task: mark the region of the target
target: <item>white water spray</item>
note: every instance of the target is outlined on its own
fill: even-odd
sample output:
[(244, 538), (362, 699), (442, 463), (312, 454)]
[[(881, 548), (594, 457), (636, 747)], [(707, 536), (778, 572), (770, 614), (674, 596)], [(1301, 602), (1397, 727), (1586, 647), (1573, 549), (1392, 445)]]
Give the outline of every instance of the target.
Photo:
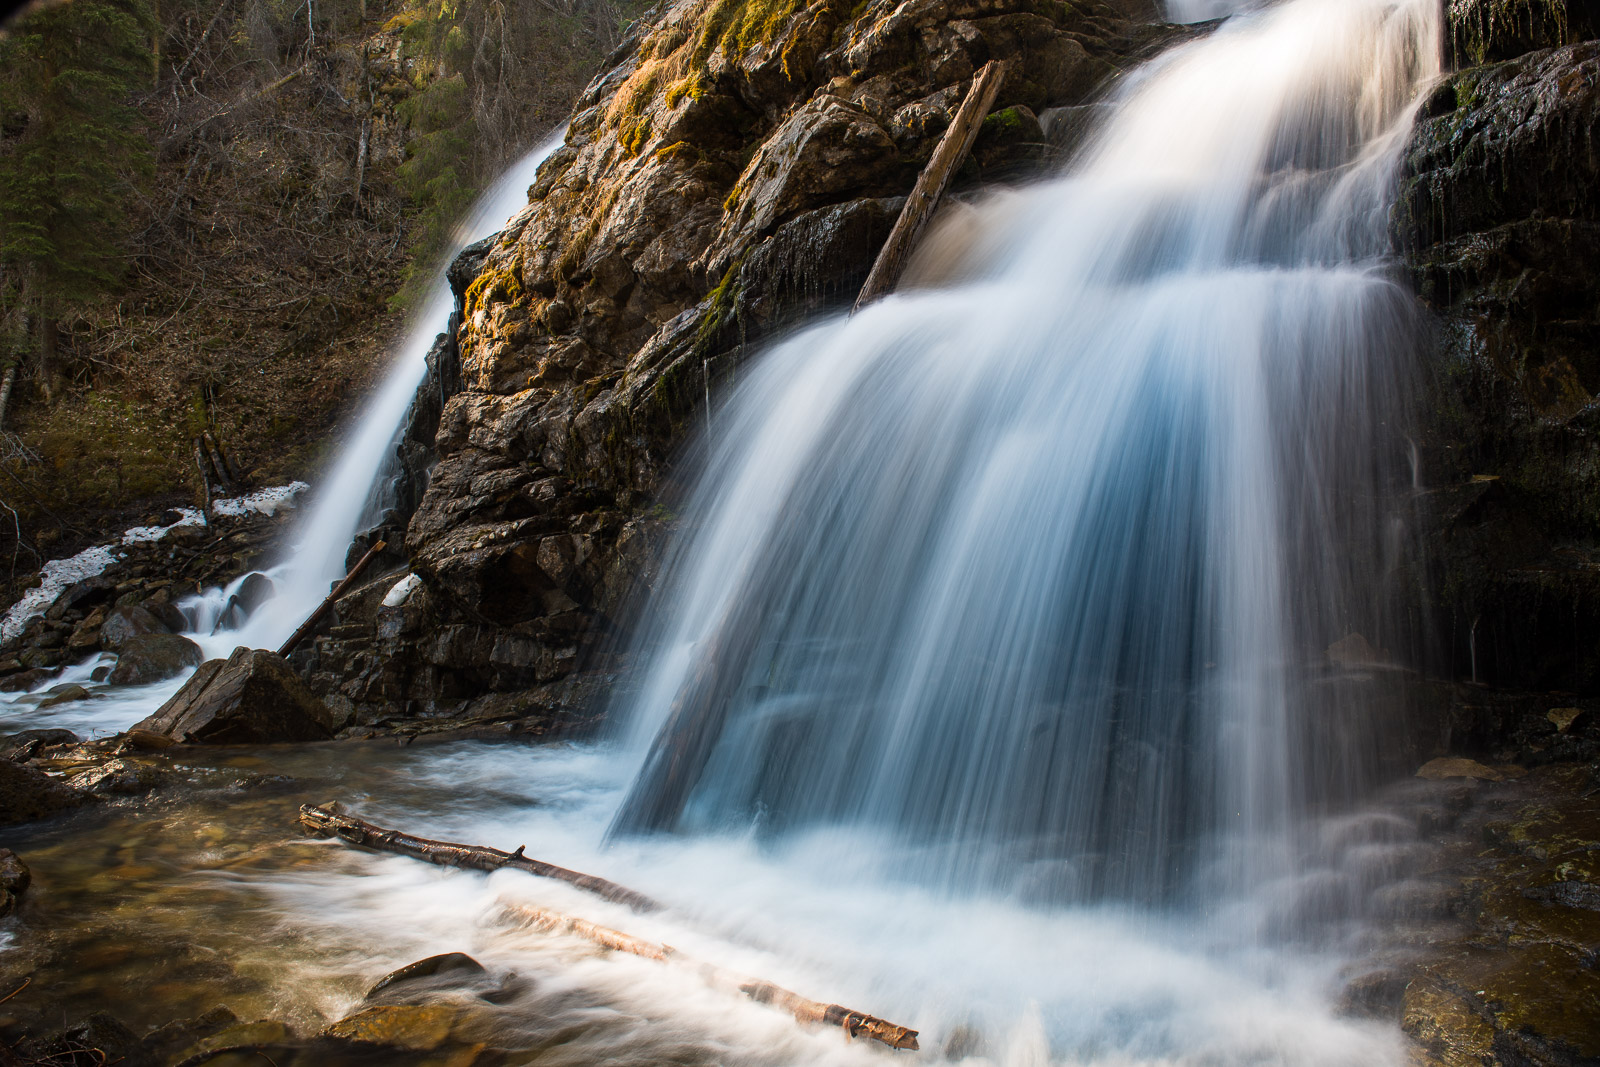
[(789, 834), (835, 827), (871, 831), (892, 877), (952, 891), (1000, 890), (1042, 903), (1185, 902), (1198, 906), (1291, 873), (1305, 813), (1345, 799), (1367, 782), (1382, 727), (1328, 683), (1324, 648), (1351, 632), (1396, 641), (1381, 584), (1395, 563), (1386, 500), (1401, 465), (1411, 298), (1382, 269), (1394, 167), (1421, 91), (1438, 75), (1439, 6), (1432, 0), (1293, 0), (1244, 16), (1149, 66), (1115, 99), (1112, 116), (1067, 176), (992, 203), (953, 285), (907, 294), (803, 334), (761, 359), (723, 408), (642, 646), (652, 654), (642, 694), (620, 713), (648, 750), (614, 830)]

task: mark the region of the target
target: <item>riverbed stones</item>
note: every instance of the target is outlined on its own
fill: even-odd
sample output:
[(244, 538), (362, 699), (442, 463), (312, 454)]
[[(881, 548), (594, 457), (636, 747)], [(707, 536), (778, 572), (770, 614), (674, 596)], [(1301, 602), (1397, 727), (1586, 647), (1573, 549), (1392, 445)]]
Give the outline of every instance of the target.
[(27, 888), (31, 880), (30, 870), (15, 853), (8, 849), (0, 848), (0, 919), (12, 913), (18, 904), (21, 895)]
[(180, 743), (237, 744), (323, 740), (332, 736), (333, 724), (328, 708), (307, 687), (283, 659), (270, 651), (240, 647), (225, 661), (214, 660), (204, 663), (190, 680), (154, 714), (132, 727), (134, 731), (162, 735)]
[(448, 1004), (429, 1004), (425, 1005), (383, 1005), (366, 1008), (332, 1024), (323, 1031), (324, 1037), (414, 1051), (430, 1051), (444, 1045), (459, 1014), (458, 1008)]
[(87, 802), (87, 797), (58, 780), (35, 768), (17, 764), (7, 760), (0, 760), (0, 826), (17, 824), (38, 819), (80, 806)]
[(118, 646), (117, 661), (107, 680), (112, 685), (142, 685), (161, 681), (179, 674), (187, 668), (200, 664), (204, 657), (198, 645), (186, 637), (166, 632), (137, 634), (122, 639)]

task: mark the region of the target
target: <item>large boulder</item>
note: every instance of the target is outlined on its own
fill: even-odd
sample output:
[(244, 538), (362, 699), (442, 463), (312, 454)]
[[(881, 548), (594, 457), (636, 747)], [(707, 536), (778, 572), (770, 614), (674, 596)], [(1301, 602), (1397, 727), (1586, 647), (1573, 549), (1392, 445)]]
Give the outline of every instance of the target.
[(36, 769), (0, 759), (0, 826), (19, 824), (41, 818), (82, 805), (89, 799), (68, 786)]
[(170, 629), (150, 611), (140, 605), (119, 607), (110, 613), (100, 627), (99, 641), (102, 647), (109, 651), (120, 651), (125, 642), (137, 637), (170, 633)]
[(274, 653), (240, 646), (227, 660), (207, 660), (187, 683), (153, 715), (133, 726), (133, 731), (159, 735), (177, 742), (217, 744), (236, 744), (323, 740), (333, 736), (332, 717), (327, 707), (306, 686), (283, 659)]
[(173, 677), (187, 668), (200, 664), (205, 659), (199, 646), (189, 639), (176, 634), (161, 632), (134, 635), (121, 640), (118, 649), (118, 662), (107, 680), (114, 685), (132, 685), (147, 684)]

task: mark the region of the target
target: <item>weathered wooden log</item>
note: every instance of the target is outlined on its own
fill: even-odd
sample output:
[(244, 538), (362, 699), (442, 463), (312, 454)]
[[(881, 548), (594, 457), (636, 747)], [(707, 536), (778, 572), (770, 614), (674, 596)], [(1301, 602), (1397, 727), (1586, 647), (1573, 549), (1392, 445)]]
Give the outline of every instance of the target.
[(357, 579), (370, 563), (386, 546), (386, 542), (379, 540), (372, 545), (343, 579), (334, 588), (329, 595), (291, 635), (278, 651), (278, 656), (287, 657), (298, 644), (314, 630), (316, 626)]
[(522, 846), (510, 853), (487, 847), (425, 839), (382, 827), (323, 807), (302, 805), (298, 819), (306, 829), (321, 836), (334, 836), (361, 847), (409, 856), (439, 865), (487, 871), (508, 868), (562, 881), (639, 912), (660, 911), (661, 904), (643, 894), (604, 879), (527, 857)]
[(738, 992), (755, 1001), (772, 1005), (788, 1012), (799, 1021), (840, 1027), (853, 1037), (866, 1037), (897, 1049), (919, 1050), (918, 1032), (860, 1011), (812, 1000), (764, 980), (739, 975), (714, 965), (685, 956), (669, 945), (649, 941), (550, 909), (503, 900), (499, 901), (509, 915), (535, 928), (551, 933), (570, 933), (607, 948), (659, 961), (678, 961), (694, 966), (711, 986)]
[(854, 305), (855, 312), (895, 288), (923, 232), (936, 210), (955, 173), (966, 159), (1004, 80), (1005, 66), (1004, 61), (994, 60), (986, 64), (975, 77), (967, 94), (922, 172)]

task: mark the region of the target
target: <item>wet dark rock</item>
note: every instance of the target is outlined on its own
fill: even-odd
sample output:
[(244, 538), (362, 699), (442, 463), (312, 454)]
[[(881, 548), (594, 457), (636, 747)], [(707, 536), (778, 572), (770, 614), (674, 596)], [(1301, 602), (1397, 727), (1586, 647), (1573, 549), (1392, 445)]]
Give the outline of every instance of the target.
[(76, 1024), (67, 1027), (53, 1035), (24, 1042), (19, 1050), (23, 1055), (22, 1063), (86, 1065), (115, 1063), (127, 1067), (154, 1067), (154, 1062), (145, 1052), (137, 1035), (115, 1017), (105, 1012), (95, 1012)]
[(252, 573), (240, 583), (232, 598), (234, 604), (246, 614), (253, 612), (263, 603), (272, 598), (275, 590), (274, 582), (264, 574)]
[(1406, 989), (1412, 977), (1404, 971), (1385, 969), (1360, 975), (1348, 981), (1338, 1004), (1341, 1014), (1394, 1021), (1399, 1019)]
[(137, 685), (153, 683), (175, 676), (187, 668), (201, 664), (204, 656), (198, 645), (186, 637), (165, 632), (133, 635), (125, 638), (118, 645), (117, 662), (107, 679), (112, 685)]
[(0, 759), (23, 763), (40, 751), (54, 746), (75, 745), (81, 740), (72, 732), (64, 729), (47, 728), (26, 730), (0, 737)]
[(39, 707), (44, 710), (66, 703), (91, 698), (90, 692), (81, 685), (73, 683), (67, 683), (51, 687), (47, 692), (46, 698), (40, 702)]
[(485, 968), (469, 955), (459, 952), (451, 952), (428, 957), (397, 969), (385, 975), (368, 990), (367, 995), (369, 999), (381, 992), (402, 985), (414, 985), (425, 981), (430, 987), (439, 984), (457, 984), (463, 979), (470, 980), (487, 974)]
[(1038, 117), (1026, 105), (1018, 104), (993, 113), (985, 119), (973, 148), (973, 157), (983, 169), (987, 181), (1002, 180), (1010, 173), (1029, 176), (1037, 171), (1038, 164), (1047, 157), (1048, 142)]
[(98, 796), (127, 796), (140, 795), (148, 792), (159, 784), (162, 776), (156, 768), (129, 760), (111, 759), (87, 771), (73, 776), (69, 781), (72, 787), (86, 793)]
[(162, 1063), (175, 1062), (182, 1058), (178, 1054), (223, 1030), (238, 1023), (237, 1017), (227, 1007), (219, 1007), (194, 1018), (167, 1022), (150, 1031), (141, 1041), (142, 1050)]
[(8, 849), (0, 848), (0, 919), (15, 911), (21, 895), (27, 888), (31, 880), (31, 875), (27, 867), (15, 853)]
[(1521, 689), (1600, 690), (1600, 494), (1592, 472), (1600, 467), (1600, 160), (1592, 147), (1600, 119), (1600, 43), (1582, 43), (1461, 71), (1442, 84), (1428, 101), (1406, 156), (1393, 227), (1420, 295), (1438, 317), (1427, 350), (1424, 408), (1428, 423), (1421, 456), (1430, 492), (1426, 503), (1436, 626), (1446, 641), (1448, 674)]
[(1420, 949), (1402, 970), (1407, 980), (1401, 1000), (1401, 1025), (1417, 1044), (1417, 1062), (1428, 1067), (1483, 1062), (1575, 1066), (1600, 1057), (1600, 977), (1593, 968), (1593, 946), (1600, 942), (1600, 849), (1600, 811), (1592, 801), (1595, 780), (1587, 764), (1551, 764), (1517, 780), (1482, 784), (1475, 804), (1455, 831), (1434, 837), (1438, 873), (1457, 882), (1461, 900), (1445, 924), (1436, 920), (1414, 931)]
[(368, 1007), (330, 1025), (322, 1032), (324, 1037), (412, 1051), (430, 1051), (438, 1048), (448, 1040), (453, 1025), (461, 1011), (451, 1004), (427, 1004), (423, 1005), (388, 1005)]
[(35, 820), (83, 805), (89, 799), (82, 794), (39, 770), (0, 759), (0, 825), (11, 825)]
[(1512, 59), (1530, 52), (1552, 48), (1593, 38), (1600, 32), (1600, 4), (1593, 0), (1450, 0), (1447, 6), (1450, 51), (1455, 65), (1463, 67)]
[(231, 1023), (213, 1031), (188, 1046), (172, 1061), (178, 1064), (191, 1064), (195, 1067), (218, 1058), (227, 1050), (251, 1051), (255, 1055), (261, 1055), (268, 1049), (281, 1045), (290, 1039), (289, 1028), (278, 1020), (259, 1020), (248, 1023)]
[(132, 730), (162, 735), (180, 743), (235, 744), (322, 740), (332, 736), (333, 724), (327, 707), (306, 686), (282, 658), (268, 651), (238, 647), (227, 660), (206, 661), (189, 681), (154, 714), (134, 726)]
[(120, 651), (128, 640), (135, 637), (171, 633), (170, 628), (159, 620), (153, 613), (140, 605), (119, 607), (109, 613), (100, 629), (100, 642), (102, 647), (109, 651)]
[(25, 692), (33, 690), (46, 681), (56, 676), (60, 671), (48, 668), (33, 668), (10, 675), (0, 680), (0, 691), (9, 692)]

